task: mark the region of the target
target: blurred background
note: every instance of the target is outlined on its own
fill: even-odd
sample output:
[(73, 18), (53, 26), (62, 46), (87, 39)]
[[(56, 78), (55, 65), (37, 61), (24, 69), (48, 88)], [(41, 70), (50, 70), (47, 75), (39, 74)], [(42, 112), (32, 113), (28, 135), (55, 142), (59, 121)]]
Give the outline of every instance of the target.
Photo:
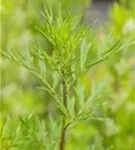
[[(105, 150), (108, 148), (115, 150), (135, 150), (135, 98), (134, 94), (135, 90), (135, 71), (134, 73), (135, 66), (134, 45), (124, 49), (115, 56), (114, 56), (105, 63), (99, 65), (91, 70), (90, 74), (97, 83), (101, 81), (105, 78), (108, 78), (108, 84), (105, 90), (109, 89), (109, 99), (111, 102), (107, 105), (100, 107), (98, 116), (109, 119), (106, 121), (88, 121), (80, 124), (75, 127), (72, 132), (71, 138), (68, 142), (67, 147), (68, 150), (77, 149), (77, 147), (83, 150), (86, 146), (90, 144), (98, 150)], [(83, 15), (82, 22), (92, 27), (93, 33), (90, 38), (96, 46), (95, 51), (102, 45), (102, 47), (107, 35), (111, 34), (112, 38), (111, 40), (115, 40), (121, 36), (121, 41), (124, 43), (128, 43), (135, 34), (135, 0), (67, 0), (63, 0), (63, 15), (66, 15), (69, 10), (75, 15), (80, 13)], [(21, 115), (28, 114), (34, 111), (39, 117), (44, 118), (50, 113), (55, 115), (56, 109), (52, 101), (50, 96), (42, 91), (37, 90), (36, 86), (40, 85), (40, 81), (33, 76), (24, 68), (15, 63), (8, 60), (0, 56), (0, 75), (1, 73), (0, 82), (0, 108), (1, 114), (10, 114), (13, 119)], [(13, 51), (21, 51), (35, 48), (35, 41), (39, 41), (42, 46), (45, 47), (46, 43), (39, 33), (35, 30), (35, 26), (38, 26), (42, 28), (42, 23), (41, 12), (43, 9), (43, 0), (3, 0), (0, 4), (0, 22), (1, 26), (0, 35), (1, 35), (0, 39), (1, 49), (4, 50), (9, 49)], [(45, 5), (53, 5), (54, 9), (57, 9), (58, 0), (44, 0)], [(84, 85), (85, 83), (88, 88), (89, 78), (87, 74), (83, 79)]]

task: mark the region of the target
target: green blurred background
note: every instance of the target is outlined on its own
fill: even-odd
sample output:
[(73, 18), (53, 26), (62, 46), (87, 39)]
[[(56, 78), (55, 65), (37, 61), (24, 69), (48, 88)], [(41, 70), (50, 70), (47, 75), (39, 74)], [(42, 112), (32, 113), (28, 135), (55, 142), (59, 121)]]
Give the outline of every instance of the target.
[[(82, 79), (87, 88), (91, 84), (89, 80), (89, 75), (98, 83), (108, 77), (108, 84), (105, 90), (109, 90), (109, 103), (99, 108), (98, 112), (99, 117), (108, 118), (103, 121), (93, 120), (84, 122), (78, 125), (72, 130), (71, 137), (67, 144), (67, 150), (86, 149), (90, 144), (92, 149), (101, 150), (105, 150), (109, 148), (115, 150), (135, 150), (135, 99), (134, 95), (135, 89), (135, 85), (134, 72), (135, 66), (134, 45), (124, 49), (115, 56), (114, 56), (105, 63), (99, 65), (91, 70), (89, 74), (85, 75)], [(6, 59), (0, 56), (0, 73), (1, 71), (0, 86), (0, 107), (1, 115), (8, 114), (15, 119), (19, 116), (28, 114), (32, 112), (36, 114), (42, 119), (48, 116), (48, 114), (56, 114), (56, 109), (49, 95), (37, 89), (40, 84), (40, 82), (25, 69), (17, 64)], [(77, 14), (82, 13), (83, 17), (82, 21), (92, 27), (94, 33), (91, 38), (96, 45), (95, 49), (97, 50), (102, 44), (102, 47), (107, 35), (111, 34), (114, 37), (110, 40), (115, 40), (120, 36), (123, 43), (127, 43), (134, 38), (135, 30), (135, 4), (134, 0), (122, 0), (119, 2), (100, 1), (100, 3), (86, 0), (63, 0), (63, 13), (66, 17), (67, 11), (71, 11), (74, 15)], [(21, 51), (34, 48), (37, 40), (44, 47), (48, 46), (42, 36), (35, 30), (35, 26), (38, 26), (42, 28), (42, 23), (41, 12), (43, 9), (43, 3), (46, 5), (53, 5), (55, 11), (57, 8), (58, 1), (54, 0), (29, 0), (3, 0), (0, 5), (0, 14), (1, 34), (0, 41), (2, 50), (9, 49), (13, 51)], [(107, 7), (109, 3), (110, 7)]]

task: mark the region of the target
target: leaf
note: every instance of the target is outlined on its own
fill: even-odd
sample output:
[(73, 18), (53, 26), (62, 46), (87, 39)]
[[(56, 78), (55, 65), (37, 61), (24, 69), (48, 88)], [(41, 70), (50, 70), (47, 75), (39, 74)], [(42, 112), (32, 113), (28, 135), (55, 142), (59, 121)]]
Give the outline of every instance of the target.
[(79, 84), (78, 85), (75, 91), (76, 91), (78, 102), (81, 108), (84, 104), (85, 102), (85, 90), (83, 85)]
[(55, 70), (52, 74), (52, 83), (53, 81), (52, 88), (55, 89), (56, 89), (56, 88), (59, 83), (59, 76), (57, 72)]
[(90, 96), (86, 101), (86, 105), (90, 104), (91, 106), (95, 101), (97, 96), (98, 96), (103, 93), (101, 92), (104, 91), (104, 88), (107, 83), (107, 80), (106, 79), (99, 84), (97, 85), (99, 86), (96, 86), (94, 81), (92, 79), (92, 91)]
[(96, 65), (100, 63), (101, 62), (105, 61), (107, 59), (113, 54), (119, 51), (120, 49), (120, 42), (119, 41), (117, 42), (108, 50), (101, 54), (100, 55), (99, 57), (98, 55), (96, 59), (95, 57), (95, 60), (93, 62), (86, 66), (86, 69), (91, 68), (91, 67)]
[(36, 31), (40, 31), (38, 32), (41, 33), (42, 36), (46, 39), (54, 46), (55, 46), (55, 44), (50, 36), (47, 36), (49, 35), (38, 27), (34, 27), (38, 30)]
[(73, 118), (75, 115), (75, 98), (73, 97), (69, 99), (68, 102), (68, 109), (70, 114), (70, 118), (71, 116)]

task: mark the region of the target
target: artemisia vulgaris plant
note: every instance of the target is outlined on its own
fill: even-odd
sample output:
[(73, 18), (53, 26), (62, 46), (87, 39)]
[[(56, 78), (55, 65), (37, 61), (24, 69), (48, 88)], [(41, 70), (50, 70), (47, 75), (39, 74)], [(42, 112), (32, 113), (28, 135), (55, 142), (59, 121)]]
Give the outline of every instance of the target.
[[(39, 125), (35, 126), (38, 127), (42, 130), (39, 137), (42, 138), (39, 140), (44, 150), (49, 150), (54, 149), (65, 150), (67, 141), (68, 131), (75, 125), (84, 120), (89, 119), (95, 116), (96, 107), (100, 100), (100, 96), (102, 92), (104, 86), (104, 82), (99, 85), (95, 85), (93, 80), (92, 82), (93, 84), (91, 92), (86, 92), (84, 84), (81, 81), (81, 77), (89, 72), (91, 68), (102, 62), (107, 59), (113, 54), (117, 52), (121, 49), (121, 43), (115, 41), (108, 44), (102, 49), (102, 52), (94, 52), (93, 56), (93, 43), (91, 39), (92, 29), (81, 22), (81, 16), (74, 16), (69, 13), (65, 16), (63, 16), (61, 7), (59, 7), (57, 13), (54, 14), (52, 8), (45, 7), (45, 11), (41, 14), (44, 21), (43, 28), (37, 27), (36, 28), (39, 32), (51, 46), (51, 50), (45, 49), (37, 42), (35, 49), (25, 51), (18, 53), (16, 53), (10, 50), (2, 51), (3, 56), (6, 57), (12, 61), (16, 62), (27, 69), (30, 72), (39, 79), (40, 79), (43, 85), (39, 88), (49, 93), (55, 103), (60, 115), (61, 121), (57, 121), (58, 127), (56, 127), (54, 122), (52, 118), (50, 118), (50, 127), (52, 130), (46, 134), (44, 131), (44, 124), (42, 123), (32, 122)], [(17, 135), (23, 134), (20, 125), (17, 129)], [(24, 131), (31, 135), (29, 131), (23, 126)], [(27, 120), (26, 118), (20, 121), (26, 124)], [(47, 77), (48, 71), (51, 79), (49, 81)], [(46, 139), (50, 136), (49, 140)], [(35, 66), (35, 60), (37, 63)], [(33, 129), (31, 132), (35, 132)], [(41, 141), (44, 141), (43, 144)], [(32, 136), (33, 138), (36, 136)]]

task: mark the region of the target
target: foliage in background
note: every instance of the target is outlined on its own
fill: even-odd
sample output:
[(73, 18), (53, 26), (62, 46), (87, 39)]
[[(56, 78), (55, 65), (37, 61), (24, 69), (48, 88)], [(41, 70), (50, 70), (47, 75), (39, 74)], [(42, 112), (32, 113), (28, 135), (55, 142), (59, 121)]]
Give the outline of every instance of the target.
[[(132, 11), (133, 5), (128, 7), (124, 3), (126, 2), (130, 3), (130, 1), (125, 1), (122, 5), (115, 4), (111, 11), (111, 19), (112, 21), (107, 24), (106, 29), (100, 27), (89, 31), (86, 40), (92, 42), (90, 54), (87, 59), (89, 61), (99, 55), (113, 43), (117, 42), (117, 39), (121, 39), (122, 50), (117, 55), (111, 56), (111, 59), (105, 63), (103, 63), (95, 68), (91, 68), (90, 72), (81, 77), (81, 85), (78, 85), (77, 90), (81, 94), (85, 88), (86, 95), (91, 94), (90, 90), (93, 86), (93, 79), (97, 86), (104, 78), (108, 79), (104, 87), (103, 91), (107, 91), (100, 97), (100, 101), (109, 100), (109, 104), (103, 104), (105, 105), (98, 104), (96, 108), (94, 108), (97, 117), (102, 119), (97, 120), (93, 119), (79, 124), (72, 129), (72, 132), (68, 132), (71, 138), (67, 140), (67, 149), (100, 149), (106, 150), (107, 148), (119, 150), (126, 148), (129, 149), (133, 149), (134, 139), (134, 113), (135, 109), (134, 94), (134, 80), (133, 71), (135, 62), (134, 61), (134, 46), (132, 41), (134, 40), (134, 23), (135, 19)], [(45, 138), (43, 134), (46, 130), (50, 135), (51, 133), (49, 129), (42, 129), (44, 122), (38, 121), (45, 117), (45, 123), (48, 127), (48, 113), (53, 115), (58, 122), (61, 120), (59, 119), (60, 112), (57, 112), (55, 105), (52, 101), (52, 97), (51, 96), (35, 88), (41, 85), (40, 81), (30, 75), (26, 70), (7, 60), (2, 57), (1, 64), (1, 68), (3, 77), (1, 89), (2, 102), (1, 103), (2, 112), (10, 114), (13, 120), (8, 119), (7, 114), (5, 117), (7, 121), (1, 120), (2, 134), (5, 142), (2, 141), (3, 145), (15, 145), (16, 148), (21, 148), (17, 145), (24, 146), (22, 149), (35, 149), (32, 147), (40, 147), (45, 149)], [(43, 11), (42, 1), (20, 1), (16, 2), (14, 1), (10, 2), (5, 0), (2, 5), (1, 9), (2, 21), (2, 39), (1, 41), (2, 49), (10, 49), (16, 53), (30, 50), (31, 54), (33, 54), (33, 49), (37, 50), (33, 40), (36, 39), (42, 48), (47, 50), (47, 53), (52, 54), (53, 46), (50, 44), (35, 31), (34, 27), (37, 26), (44, 30), (43, 18), (40, 14), (41, 7)], [(13, 129), (16, 133), (17, 131), (15, 127), (21, 128), (25, 127), (22, 121), (15, 116), (26, 114), (25, 123), (30, 127), (24, 129), (24, 133), (20, 132), (14, 137)], [(58, 78), (56, 72), (52, 78), (50, 71), (47, 74), (47, 81), (51, 82), (53, 78)], [(40, 117), (37, 119), (32, 115), (30, 120), (27, 114), (34, 110), (35, 114)], [(76, 1), (69, 1), (70, 7), (74, 8), (76, 5)], [(69, 5), (64, 5), (63, 14), (65, 18), (67, 11), (66, 7)], [(21, 141), (27, 141), (26, 145), (21, 145)], [(84, 6), (82, 0), (77, 6)], [(37, 140), (37, 133), (39, 138), (44, 138), (43, 140)], [(75, 95), (82, 100), (83, 95), (79, 96)], [(35, 140), (40, 142), (33, 145)], [(55, 123), (51, 123), (55, 129)], [(56, 3), (52, 4), (57, 8)], [(54, 133), (53, 138), (57, 139)], [(68, 4), (68, 0), (63, 2)], [(35, 65), (39, 63), (35, 61), (34, 60)], [(82, 104), (77, 104), (77, 106), (82, 106)], [(16, 119), (16, 125), (13, 124)], [(98, 91), (99, 88), (94, 87)], [(58, 127), (58, 134), (60, 130)], [(35, 60), (37, 59), (32, 55)], [(77, 65), (77, 71), (79, 70)], [(84, 140), (82, 142), (82, 136)], [(57, 143), (57, 140), (53, 141)], [(126, 47), (131, 44), (131, 46)], [(55, 88), (58, 89), (59, 86)], [(8, 132), (5, 134), (8, 129)], [(78, 7), (79, 11), (80, 7)]]

